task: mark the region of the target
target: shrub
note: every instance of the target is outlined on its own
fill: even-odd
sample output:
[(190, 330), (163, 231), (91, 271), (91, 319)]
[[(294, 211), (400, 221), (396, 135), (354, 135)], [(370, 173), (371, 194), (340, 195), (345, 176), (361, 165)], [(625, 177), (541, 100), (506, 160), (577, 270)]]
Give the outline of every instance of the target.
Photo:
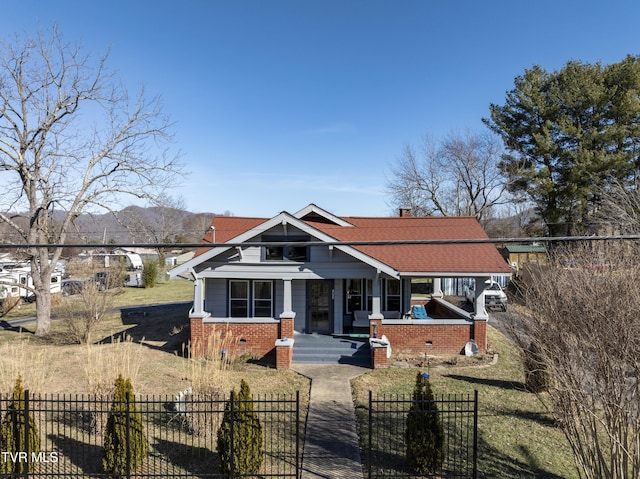
[[(115, 394), (107, 422), (104, 438), (104, 446), (103, 467), (104, 471), (117, 477), (122, 477), (141, 466), (148, 452), (148, 444), (144, 432), (141, 416), (137, 409), (131, 381), (120, 374), (115, 383)], [(129, 423), (129, 442), (127, 450), (127, 395), (128, 397)]]
[(153, 288), (157, 282), (158, 276), (158, 262), (148, 260), (144, 262), (142, 276), (142, 282), (144, 288)]
[(235, 389), (231, 394), (231, 400), (226, 404), (221, 426), (218, 431), (217, 446), (221, 464), (221, 472), (226, 475), (250, 475), (257, 474), (262, 464), (263, 456), (263, 436), (261, 423), (254, 409), (253, 402), (248, 384), (242, 379), (239, 394), (236, 394)]
[[(7, 412), (0, 425), (0, 451), (13, 453), (22, 452), (28, 452), (27, 461), (19, 461), (0, 460), (0, 474), (21, 474), (33, 470), (34, 463), (31, 462), (31, 452), (37, 455), (40, 451), (40, 437), (34, 420), (31, 414), (28, 415), (28, 423), (25, 422), (25, 417), (26, 399), (25, 392), (22, 386), (22, 378), (19, 376), (16, 382), (11, 400)], [(28, 439), (28, 448), (25, 444), (24, 440), (26, 423), (28, 426), (29, 430)]]
[(444, 432), (438, 415), (438, 411), (430, 383), (418, 372), (413, 393), (413, 401), (408, 414), (406, 431), (407, 463), (410, 469), (419, 475), (432, 474), (441, 468), (444, 461), (443, 445), (444, 441)]

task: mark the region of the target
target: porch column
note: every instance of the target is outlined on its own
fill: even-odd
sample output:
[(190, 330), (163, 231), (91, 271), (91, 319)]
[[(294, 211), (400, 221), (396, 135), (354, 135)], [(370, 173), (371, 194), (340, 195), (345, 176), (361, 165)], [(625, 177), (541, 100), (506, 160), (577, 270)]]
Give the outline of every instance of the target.
[(485, 281), (491, 278), (487, 277), (475, 277), (475, 299), (474, 304), (475, 320), (488, 320), (488, 314), (485, 307), (485, 297), (484, 299)]
[(376, 275), (372, 282), (372, 312), (369, 318), (370, 320), (375, 319), (384, 319), (381, 310), (381, 287), (379, 274)]
[(292, 282), (291, 278), (285, 278), (283, 282), (283, 312), (279, 315), (280, 323), (279, 339), (283, 339), (285, 338), (292, 339), (294, 335), (294, 323), (296, 314), (292, 310)]
[(438, 278), (433, 278), (433, 291), (432, 296), (435, 297), (441, 298), (444, 296), (443, 294), (441, 282), (441, 278), (437, 277)]
[(204, 306), (204, 279), (197, 276), (194, 280), (194, 295), (193, 310), (191, 316), (194, 317), (202, 317), (205, 315)]
[(292, 303), (292, 278), (284, 278), (283, 283), (283, 313), (281, 314), (289, 315), (293, 314)]

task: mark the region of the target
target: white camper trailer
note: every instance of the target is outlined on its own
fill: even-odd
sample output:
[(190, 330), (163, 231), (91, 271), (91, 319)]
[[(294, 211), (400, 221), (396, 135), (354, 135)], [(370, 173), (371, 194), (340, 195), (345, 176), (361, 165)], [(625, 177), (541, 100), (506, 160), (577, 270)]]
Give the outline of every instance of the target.
[[(33, 291), (33, 280), (29, 268), (24, 266), (6, 265), (0, 269), (0, 303), (9, 298), (21, 298), (26, 302), (31, 302), (35, 300), (35, 295)], [(62, 275), (59, 271), (54, 271), (51, 276), (50, 290), (52, 294), (61, 293)]]

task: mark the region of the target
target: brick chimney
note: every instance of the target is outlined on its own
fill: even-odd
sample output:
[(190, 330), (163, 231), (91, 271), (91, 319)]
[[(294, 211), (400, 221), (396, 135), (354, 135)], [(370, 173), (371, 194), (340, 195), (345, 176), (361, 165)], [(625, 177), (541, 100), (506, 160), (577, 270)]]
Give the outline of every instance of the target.
[(410, 208), (400, 208), (399, 211), (399, 216), (402, 217), (412, 217), (412, 209)]

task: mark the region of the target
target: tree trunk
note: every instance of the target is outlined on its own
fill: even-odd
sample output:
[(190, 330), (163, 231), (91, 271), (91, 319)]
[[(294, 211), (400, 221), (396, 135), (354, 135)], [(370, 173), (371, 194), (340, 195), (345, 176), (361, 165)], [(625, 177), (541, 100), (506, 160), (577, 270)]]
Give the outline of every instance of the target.
[(45, 281), (46, 285), (46, 289), (40, 289), (35, 291), (36, 303), (36, 328), (35, 335), (41, 336), (49, 334), (51, 330), (51, 302), (50, 281)]

